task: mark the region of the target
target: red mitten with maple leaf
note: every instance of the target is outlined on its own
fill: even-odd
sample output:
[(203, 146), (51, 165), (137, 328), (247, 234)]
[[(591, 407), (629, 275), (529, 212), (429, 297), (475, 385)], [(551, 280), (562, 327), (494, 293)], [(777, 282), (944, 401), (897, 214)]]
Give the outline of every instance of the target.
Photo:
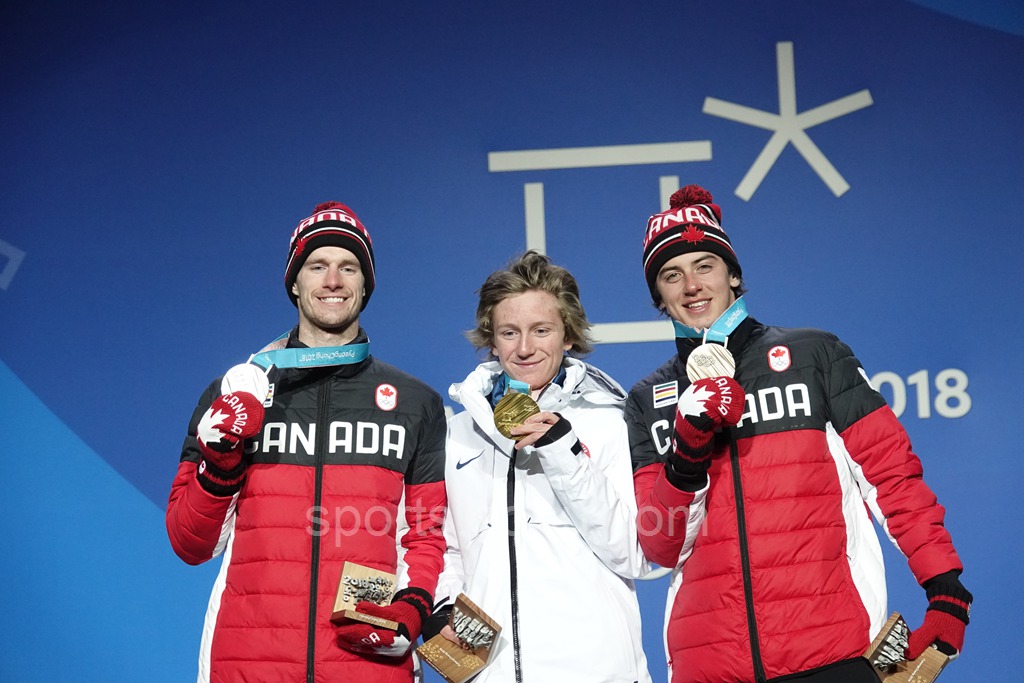
[(251, 393), (240, 391), (219, 395), (204, 414), (197, 427), (197, 440), (202, 455), (197, 472), (197, 477), (201, 486), (211, 494), (224, 496), (232, 495), (240, 489), (246, 466), (243, 457), (244, 440), (255, 436), (261, 428), (265, 412), (261, 400)]
[(736, 425), (742, 416), (746, 393), (732, 377), (721, 376), (697, 380), (684, 391), (677, 403), (671, 454), (666, 465), (666, 476), (670, 483), (682, 490), (699, 490), (707, 481), (706, 474), (710, 464), (714, 434), (719, 427)]

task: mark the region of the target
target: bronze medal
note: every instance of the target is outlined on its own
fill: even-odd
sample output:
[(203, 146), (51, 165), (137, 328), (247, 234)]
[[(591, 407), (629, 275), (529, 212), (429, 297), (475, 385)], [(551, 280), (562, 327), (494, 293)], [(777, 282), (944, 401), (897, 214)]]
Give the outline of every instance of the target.
[(691, 382), (703, 379), (721, 376), (734, 377), (735, 373), (735, 361), (732, 355), (724, 346), (713, 343), (705, 343), (693, 350), (687, 359), (686, 368), (687, 376)]
[(510, 392), (503, 397), (494, 408), (494, 423), (499, 432), (505, 437), (518, 441), (524, 435), (513, 435), (510, 429), (524, 423), (527, 418), (534, 414), (540, 412), (539, 406), (529, 395), (517, 392)]

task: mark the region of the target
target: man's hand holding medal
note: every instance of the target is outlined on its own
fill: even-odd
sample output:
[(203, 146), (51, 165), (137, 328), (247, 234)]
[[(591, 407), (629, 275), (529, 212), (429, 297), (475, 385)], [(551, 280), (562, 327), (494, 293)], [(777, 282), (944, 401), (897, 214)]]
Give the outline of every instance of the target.
[(538, 405), (528, 394), (510, 390), (494, 407), (494, 418), (495, 426), (502, 435), (517, 442), (515, 447), (518, 451), (526, 446), (533, 445), (561, 419), (556, 413), (541, 411)]
[(687, 361), (686, 371), (691, 383), (679, 398), (675, 417), (671, 456), (666, 464), (666, 475), (670, 483), (683, 490), (697, 490), (705, 485), (712, 455), (714, 434), (719, 428), (735, 426), (742, 417), (746, 393), (733, 378), (735, 371), (735, 360), (725, 347), (714, 343), (705, 343), (693, 350)]

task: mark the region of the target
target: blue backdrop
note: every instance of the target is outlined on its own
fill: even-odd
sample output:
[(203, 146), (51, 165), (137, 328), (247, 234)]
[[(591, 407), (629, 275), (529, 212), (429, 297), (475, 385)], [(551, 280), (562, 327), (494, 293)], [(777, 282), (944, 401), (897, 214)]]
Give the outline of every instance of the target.
[[(331, 3), (209, 2), (92, 3), (11, 1), (0, 6), (0, 430), (5, 464), (0, 606), (7, 621), (1, 681), (179, 681), (194, 678), (203, 614), (218, 562), (188, 568), (171, 553), (162, 513), (189, 415), (205, 383), (292, 325), (296, 315), (281, 286), (289, 233), (317, 202), (335, 198), (352, 206), (372, 232), (378, 261), (378, 286), (363, 319), (376, 355), (422, 377), (443, 394), (479, 360), (461, 333), (472, 325), (476, 289), (486, 275), (529, 245), (574, 271), (602, 344), (590, 359), (629, 387), (674, 351), (649, 302), (640, 266), (642, 231), (669, 191), (693, 181), (712, 190), (743, 265), (751, 314), (770, 324), (825, 327), (848, 341), (902, 418), (942, 503), (976, 600), (963, 658), (943, 674), (943, 681), (1013, 680), (1008, 655), (1021, 625), (1019, 415), (1023, 202), (1024, 10), (1018, 0), (985, 3), (882, 0), (746, 3), (731, 0), (559, 3), (543, 0), (432, 3), (384, 1)], [(655, 680), (665, 680), (661, 631), (665, 579), (641, 585), (646, 647)], [(926, 602), (901, 557), (889, 548), (890, 606), (919, 624)]]

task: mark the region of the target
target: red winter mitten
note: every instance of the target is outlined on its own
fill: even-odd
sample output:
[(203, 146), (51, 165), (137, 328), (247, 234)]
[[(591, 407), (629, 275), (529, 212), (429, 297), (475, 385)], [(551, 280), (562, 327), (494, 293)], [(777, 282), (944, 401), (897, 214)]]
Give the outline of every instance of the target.
[(745, 393), (741, 386), (731, 377), (720, 376), (698, 380), (689, 386), (678, 400), (674, 425), (673, 454), (667, 462), (666, 475), (670, 482), (679, 488), (690, 490), (703, 485), (710, 462), (714, 434), (719, 427), (737, 425), (743, 413)]
[(914, 660), (928, 647), (934, 644), (937, 649), (952, 658), (956, 658), (963, 646), (965, 630), (969, 621), (970, 607), (973, 597), (961, 584), (956, 572), (950, 572), (931, 579), (925, 585), (929, 603), (922, 626), (910, 634), (906, 655), (907, 660)]
[(355, 608), (358, 612), (394, 621), (399, 623), (397, 631), (374, 626), (363, 622), (347, 621), (337, 627), (337, 638), (339, 646), (353, 652), (396, 657), (404, 656), (420, 634), (422, 625), (430, 614), (432, 602), (430, 595), (421, 589), (407, 588), (398, 592), (390, 605), (381, 606), (368, 601), (360, 601)]
[(197, 428), (197, 438), (202, 457), (199, 466), (197, 476), (202, 487), (215, 495), (232, 495), (239, 490), (245, 471), (243, 459), (243, 441), (259, 433), (264, 416), (263, 402), (251, 393), (239, 391), (218, 396), (201, 419)]

